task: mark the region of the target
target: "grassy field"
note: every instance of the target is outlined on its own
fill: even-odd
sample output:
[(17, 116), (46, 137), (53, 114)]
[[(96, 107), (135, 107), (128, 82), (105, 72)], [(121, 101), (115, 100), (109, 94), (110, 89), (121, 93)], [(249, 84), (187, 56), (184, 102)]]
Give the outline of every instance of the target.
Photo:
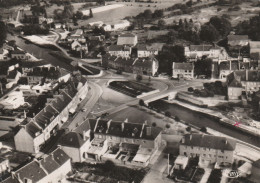
[[(211, 17), (216, 16), (228, 15), (230, 17), (229, 19), (233, 26), (240, 22), (248, 19), (253, 16), (257, 15), (260, 11), (260, 7), (253, 7), (251, 6), (252, 4), (248, 2), (246, 2), (239, 5), (241, 8), (241, 10), (237, 11), (229, 11), (228, 9), (234, 6), (214, 6), (207, 8), (206, 8), (193, 12), (192, 15), (187, 14), (183, 15), (174, 16), (169, 18), (166, 18), (165, 20), (167, 24), (172, 24), (172, 23), (174, 20), (178, 22), (180, 18), (181, 19), (188, 19), (188, 20), (192, 18), (194, 22), (199, 22), (203, 24), (204, 23), (208, 22)], [(219, 8), (219, 12), (218, 10)]]

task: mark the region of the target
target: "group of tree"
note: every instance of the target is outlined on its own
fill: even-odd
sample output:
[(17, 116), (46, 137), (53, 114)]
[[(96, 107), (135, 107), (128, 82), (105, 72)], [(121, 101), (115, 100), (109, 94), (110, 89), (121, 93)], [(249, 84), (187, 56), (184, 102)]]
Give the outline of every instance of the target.
[(158, 72), (162, 72), (166, 73), (170, 75), (172, 74), (172, 65), (173, 61), (176, 62), (185, 62), (186, 60), (184, 53), (184, 47), (179, 45), (171, 46), (166, 45), (164, 46), (163, 46), (162, 50), (157, 57), (159, 61), (159, 68)]
[(63, 21), (61, 20), (67, 21), (65, 20), (73, 18), (74, 12), (74, 7), (70, 4), (66, 4), (63, 9), (55, 9), (54, 12), (54, 18), (57, 20)]
[(7, 31), (6, 26), (4, 22), (0, 20), (0, 48), (2, 46), (6, 39), (7, 33)]
[(213, 42), (219, 40), (220, 38), (224, 38), (230, 33), (232, 26), (231, 28), (231, 24), (226, 18), (222, 17), (215, 16), (210, 19), (208, 23), (204, 24), (201, 28), (200, 34), (200, 38), (202, 41)]
[(163, 10), (155, 10), (153, 13), (150, 9), (146, 9), (145, 11), (141, 13), (136, 16), (136, 19), (145, 19), (146, 21), (149, 20), (154, 19), (161, 18), (165, 15), (164, 14)]
[(34, 0), (27, 0), (23, 1), (19, 0), (0, 0), (0, 7), (4, 8), (8, 8), (8, 7), (20, 5), (25, 3), (32, 4), (34, 3)]
[(29, 25), (24, 25), (22, 28), (23, 33), (24, 31), (24, 35), (30, 35), (43, 34), (47, 34), (49, 33), (49, 29), (46, 25), (46, 27), (35, 24), (27, 24)]
[(258, 15), (253, 17), (248, 20), (241, 22), (235, 27), (236, 33), (237, 34), (244, 35), (248, 35), (251, 40), (256, 41), (260, 41), (260, 12)]

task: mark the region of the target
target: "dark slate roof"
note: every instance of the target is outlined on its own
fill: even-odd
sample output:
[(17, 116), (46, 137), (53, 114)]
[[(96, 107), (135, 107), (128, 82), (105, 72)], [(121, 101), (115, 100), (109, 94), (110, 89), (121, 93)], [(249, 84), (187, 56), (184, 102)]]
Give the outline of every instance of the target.
[[(100, 133), (109, 135), (114, 136), (124, 137), (129, 138), (133, 138), (142, 139), (153, 140), (160, 134), (162, 130), (160, 128), (156, 127), (151, 127), (151, 135), (148, 135), (146, 129), (150, 126), (138, 123), (130, 123), (116, 121), (100, 120), (90, 119), (89, 122), (91, 130), (95, 132), (93, 133)], [(97, 126), (96, 130), (94, 131), (96, 123), (98, 123)]]
[(25, 128), (29, 135), (34, 138), (36, 135), (36, 133), (41, 131), (41, 130), (34, 122), (30, 122), (26, 124)]
[(260, 170), (260, 159), (254, 162), (253, 163), (252, 165), (255, 167), (259, 168)]
[(68, 155), (62, 150), (59, 147), (44, 159), (39, 161), (35, 160), (27, 164), (14, 172), (14, 178), (11, 177), (13, 176), (8, 177), (5, 181), (2, 182), (7, 183), (15, 183), (19, 182), (17, 178), (19, 173), (20, 180), (24, 181), (27, 177), (27, 179), (31, 179), (33, 183), (42, 180), (44, 177), (58, 169), (61, 166), (70, 159)]
[(134, 34), (126, 33), (128, 34), (123, 34), (118, 37), (117, 45), (132, 45), (134, 44), (135, 36)]
[(249, 40), (248, 35), (228, 35), (228, 41), (232, 41), (243, 40), (248, 40), (248, 38)]
[(193, 64), (194, 63), (181, 63), (173, 62), (173, 69), (186, 70), (193, 70), (194, 69)]
[(36, 161), (32, 161), (32, 162), (26, 165), (20, 169), (15, 172), (16, 174), (20, 174), (19, 175), (22, 181), (23, 180), (26, 178), (31, 179), (33, 183), (34, 182), (37, 182), (42, 179), (47, 175), (44, 171), (40, 166), (40, 164)]
[(215, 47), (211, 45), (190, 45), (189, 49), (191, 50), (189, 51), (208, 51), (215, 48), (215, 49), (219, 47)]
[(57, 149), (53, 152), (52, 153), (54, 159), (60, 166), (62, 165), (70, 159), (70, 158), (64, 151), (59, 148)]
[[(236, 145), (236, 141), (228, 138), (215, 136), (198, 134), (189, 134), (185, 135), (180, 143), (181, 145), (192, 146), (202, 147), (214, 149), (223, 150), (227, 150), (231, 151), (235, 150)], [(184, 143), (183, 141), (184, 139)]]
[(23, 54), (24, 56), (25, 52), (24, 51), (16, 49), (16, 50), (11, 51), (11, 54)]
[(15, 79), (16, 75), (17, 75), (17, 71), (16, 70), (12, 70), (11, 72), (10, 70), (7, 76), (7, 79)]
[(122, 45), (113, 45), (109, 46), (109, 51), (130, 51), (130, 47)]
[(45, 77), (49, 79), (57, 79), (62, 76), (61, 71), (59, 68), (55, 67), (49, 67), (51, 68), (45, 67), (36, 67), (32, 69), (34, 70), (26, 74), (29, 76), (32, 76)]
[(39, 66), (44, 66), (42, 65), (50, 64), (46, 61), (43, 60), (39, 61), (22, 61), (19, 65), (24, 68), (31, 68)]
[(86, 141), (84, 141), (82, 136), (79, 133), (75, 132), (69, 132), (63, 136), (60, 141), (60, 145), (63, 146), (76, 148), (80, 148)]
[(43, 167), (48, 173), (49, 174), (53, 172), (57, 169), (58, 169), (60, 165), (55, 161), (52, 155), (50, 155), (48, 156), (39, 162), (41, 163)]
[(83, 132), (85, 132), (89, 130), (90, 129), (90, 125), (89, 121), (86, 121), (82, 123), (74, 130), (76, 133), (83, 134)]

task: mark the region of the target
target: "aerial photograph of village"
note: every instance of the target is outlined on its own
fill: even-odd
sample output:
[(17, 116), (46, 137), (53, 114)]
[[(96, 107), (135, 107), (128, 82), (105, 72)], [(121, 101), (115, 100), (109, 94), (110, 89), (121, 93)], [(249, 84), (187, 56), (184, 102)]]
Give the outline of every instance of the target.
[(0, 0), (0, 183), (260, 183), (260, 0)]

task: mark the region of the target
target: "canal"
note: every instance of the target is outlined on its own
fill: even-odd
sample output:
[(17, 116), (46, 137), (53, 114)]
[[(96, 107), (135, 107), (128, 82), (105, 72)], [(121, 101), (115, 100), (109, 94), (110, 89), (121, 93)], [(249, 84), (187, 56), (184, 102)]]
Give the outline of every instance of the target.
[(60, 58), (58, 58), (50, 54), (50, 53), (54, 51), (62, 53), (61, 51), (58, 51), (58, 49), (49, 48), (45, 47), (41, 47), (36, 45), (32, 43), (28, 43), (23, 39), (15, 35), (7, 34), (7, 41), (14, 40), (16, 41), (16, 45), (34, 56), (39, 59), (42, 59), (55, 66), (58, 66), (66, 69), (70, 71), (74, 70), (73, 69), (73, 67)]
[(200, 128), (204, 126), (215, 130), (233, 137), (240, 140), (256, 146), (260, 148), (260, 138), (246, 133), (229, 126), (227, 126), (218, 122), (218, 119), (216, 119), (210, 116), (202, 114), (203, 113), (196, 112), (181, 106), (174, 104), (167, 103), (167, 102), (162, 100), (158, 100), (149, 104), (151, 106), (162, 111), (169, 111), (173, 116), (177, 116), (182, 120), (183, 120), (187, 123), (189, 123)]

